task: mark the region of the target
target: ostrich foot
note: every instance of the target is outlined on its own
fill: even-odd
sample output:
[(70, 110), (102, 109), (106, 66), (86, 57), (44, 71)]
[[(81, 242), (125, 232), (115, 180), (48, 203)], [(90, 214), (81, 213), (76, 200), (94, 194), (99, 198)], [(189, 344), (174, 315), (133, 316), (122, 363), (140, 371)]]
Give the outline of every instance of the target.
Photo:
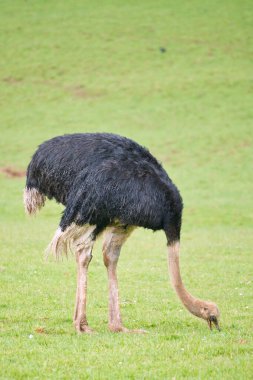
[(128, 329), (122, 326), (114, 325), (109, 325), (109, 330), (112, 332), (116, 332), (116, 333), (120, 332), (125, 333), (130, 333), (143, 334), (147, 333), (147, 331), (142, 329)]
[(74, 320), (74, 324), (75, 328), (78, 333), (85, 333), (90, 334), (94, 332), (92, 328), (89, 327), (86, 320), (84, 319), (80, 319), (82, 320)]

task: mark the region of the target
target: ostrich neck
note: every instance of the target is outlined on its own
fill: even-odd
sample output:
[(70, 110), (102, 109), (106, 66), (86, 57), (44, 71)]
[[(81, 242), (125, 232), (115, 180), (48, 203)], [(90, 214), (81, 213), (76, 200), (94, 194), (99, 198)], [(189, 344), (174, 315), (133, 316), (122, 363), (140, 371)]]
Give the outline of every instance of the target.
[(171, 281), (174, 288), (177, 294), (185, 307), (193, 314), (198, 317), (202, 317), (200, 311), (202, 301), (192, 296), (186, 289), (182, 281), (180, 273), (179, 258), (179, 249), (180, 245), (178, 241), (168, 247), (168, 262)]

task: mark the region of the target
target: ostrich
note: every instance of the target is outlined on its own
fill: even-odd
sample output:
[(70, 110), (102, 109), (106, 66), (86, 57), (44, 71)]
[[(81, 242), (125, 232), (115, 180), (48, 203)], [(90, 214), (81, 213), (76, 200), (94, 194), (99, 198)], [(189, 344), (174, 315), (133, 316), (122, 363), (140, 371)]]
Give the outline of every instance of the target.
[(104, 231), (103, 258), (108, 275), (109, 289), (109, 329), (113, 332), (143, 332), (143, 330), (129, 330), (123, 326), (120, 312), (117, 273), (116, 269), (122, 245), (136, 227), (144, 227), (154, 231), (163, 230), (167, 238), (169, 270), (172, 284), (183, 305), (194, 315), (207, 321), (211, 330), (213, 324), (219, 329), (218, 319), (219, 315), (218, 307), (213, 302), (200, 300), (192, 296), (185, 288), (180, 275), (179, 258), (179, 246), (183, 203), (179, 192), (159, 162), (151, 155), (149, 151), (130, 139), (109, 133), (86, 133), (84, 134), (73, 134), (56, 137), (41, 144), (33, 156), (27, 170), (26, 186), (24, 192), (24, 203), (26, 212), (31, 215), (36, 213), (45, 203), (46, 198), (54, 199), (65, 207), (59, 226), (48, 248), (57, 258), (71, 249), (75, 253), (77, 265), (77, 282), (74, 324), (77, 331), (87, 333), (93, 332), (88, 324), (86, 314), (87, 273), (92, 254), (93, 245), (97, 237)]

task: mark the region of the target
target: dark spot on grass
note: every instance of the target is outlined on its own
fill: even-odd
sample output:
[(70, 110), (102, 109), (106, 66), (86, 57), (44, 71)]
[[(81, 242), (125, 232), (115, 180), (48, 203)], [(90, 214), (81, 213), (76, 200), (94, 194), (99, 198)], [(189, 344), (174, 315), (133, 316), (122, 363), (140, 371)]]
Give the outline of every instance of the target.
[(18, 84), (22, 82), (22, 79), (21, 78), (9, 77), (4, 77), (2, 81), (6, 83), (14, 85)]
[(78, 98), (86, 99), (99, 97), (99, 96), (103, 95), (100, 93), (91, 91), (86, 88), (82, 85), (74, 85), (76, 86), (71, 86), (66, 88), (66, 89), (73, 97)]
[(43, 327), (37, 327), (36, 329), (35, 327), (35, 332), (39, 334), (46, 334), (45, 328)]
[(159, 326), (155, 323), (151, 323), (146, 326), (149, 328), (153, 328)]
[(242, 345), (249, 343), (246, 341), (248, 340), (243, 339), (240, 339), (238, 343)]
[(7, 166), (8, 167), (4, 167), (0, 168), (0, 173), (2, 173), (6, 175), (7, 177), (12, 178), (18, 178), (26, 176), (26, 171), (17, 169)]
[(90, 96), (89, 95), (85, 89), (84, 86), (80, 85), (76, 86), (74, 86), (70, 88), (69, 89), (69, 90), (72, 94), (74, 97), (82, 98), (86, 98)]
[(171, 334), (170, 337), (171, 340), (176, 340), (180, 339), (180, 336), (176, 334)]

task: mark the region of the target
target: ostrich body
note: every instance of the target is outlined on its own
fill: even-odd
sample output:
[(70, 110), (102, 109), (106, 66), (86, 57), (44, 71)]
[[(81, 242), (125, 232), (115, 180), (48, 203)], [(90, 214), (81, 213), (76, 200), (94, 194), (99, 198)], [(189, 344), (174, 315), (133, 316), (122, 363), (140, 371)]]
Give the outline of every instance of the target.
[[(92, 134), (75, 134), (56, 137), (43, 143), (34, 154), (28, 167), (24, 201), (26, 212), (33, 215), (44, 205), (46, 198), (54, 199), (65, 207), (59, 226), (48, 248), (57, 258), (71, 248), (75, 251), (77, 264), (77, 285), (74, 324), (78, 332), (92, 332), (87, 322), (86, 311), (87, 270), (92, 257), (92, 248), (97, 237), (104, 232), (103, 254), (104, 262), (107, 269), (109, 285), (109, 330), (116, 332), (130, 332), (122, 324), (120, 311), (116, 268), (122, 246), (135, 227), (142, 227), (155, 230), (165, 230), (168, 246), (168, 261), (171, 280), (175, 290), (185, 307), (195, 316), (205, 319), (211, 328), (213, 323), (218, 328), (219, 311), (214, 303), (197, 299), (188, 293), (181, 280), (179, 264), (179, 246), (183, 203), (179, 192), (161, 165), (147, 150), (131, 140), (117, 135), (96, 133)], [(143, 330), (133, 330), (139, 333)]]

